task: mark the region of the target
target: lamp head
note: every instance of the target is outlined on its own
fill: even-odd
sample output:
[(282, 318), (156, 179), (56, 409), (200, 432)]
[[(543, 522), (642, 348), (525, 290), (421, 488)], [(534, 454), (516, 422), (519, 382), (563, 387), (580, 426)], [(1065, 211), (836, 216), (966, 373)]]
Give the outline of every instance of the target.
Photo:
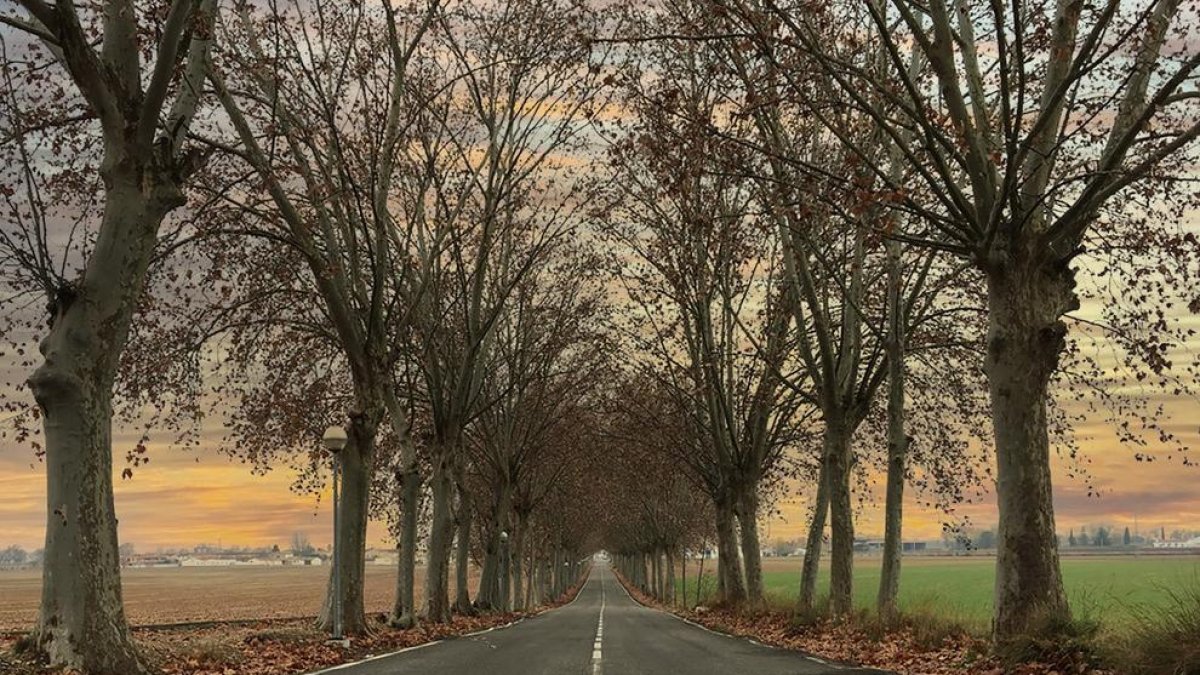
[(334, 453), (340, 452), (345, 446), (347, 442), (347, 436), (343, 428), (339, 426), (332, 426), (327, 429), (322, 437), (322, 441), (326, 449)]
[(507, 542), (509, 538), (509, 534), (505, 531), (501, 531), (499, 537), (501, 542), (503, 543)]

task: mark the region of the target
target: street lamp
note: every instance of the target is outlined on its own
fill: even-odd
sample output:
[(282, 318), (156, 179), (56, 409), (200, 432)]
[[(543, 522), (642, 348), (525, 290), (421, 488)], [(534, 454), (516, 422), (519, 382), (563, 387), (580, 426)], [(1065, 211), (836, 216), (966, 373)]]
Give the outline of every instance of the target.
[(507, 612), (510, 608), (510, 564), (508, 544), (509, 536), (508, 531), (501, 531), (499, 536), (501, 551), (501, 610)]
[(341, 452), (347, 444), (347, 435), (342, 427), (332, 426), (325, 431), (322, 438), (323, 445), (333, 457), (333, 510), (334, 522), (332, 571), (333, 587), (333, 596), (331, 604), (332, 622), (332, 640), (343, 641), (342, 628), (342, 610), (340, 562), (340, 548), (338, 544), (341, 524), (340, 519), (340, 504), (339, 487), (341, 468)]

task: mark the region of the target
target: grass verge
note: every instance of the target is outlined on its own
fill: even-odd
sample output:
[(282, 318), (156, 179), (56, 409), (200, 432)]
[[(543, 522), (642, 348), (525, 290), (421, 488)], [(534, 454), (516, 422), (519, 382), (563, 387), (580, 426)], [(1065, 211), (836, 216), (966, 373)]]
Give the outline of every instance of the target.
[(1200, 576), (1196, 576), (1185, 587), (1164, 589), (1171, 602), (1164, 604), (1130, 607), (1131, 622), (1123, 633), (1106, 642), (1102, 651), (1106, 660), (1116, 665), (1121, 671), (1136, 675), (1200, 675)]

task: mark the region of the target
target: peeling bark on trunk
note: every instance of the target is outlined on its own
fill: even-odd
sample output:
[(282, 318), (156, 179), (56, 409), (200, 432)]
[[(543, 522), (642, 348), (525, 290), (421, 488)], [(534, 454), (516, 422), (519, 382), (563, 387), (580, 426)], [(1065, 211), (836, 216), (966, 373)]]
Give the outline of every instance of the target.
[(902, 523), (905, 476), (907, 464), (907, 438), (903, 436), (903, 429), (901, 421), (900, 438), (892, 437), (888, 443), (889, 458), (885, 507), (885, 532), (880, 585), (877, 603), (877, 610), (882, 617), (892, 617), (896, 616), (902, 561)]
[(401, 505), (401, 532), (399, 544), (399, 554), (396, 597), (389, 623), (396, 628), (410, 628), (416, 625), (415, 586), (415, 571), (419, 502), (420, 477), (415, 468), (415, 461), (407, 471), (402, 471), (400, 475)]
[(62, 353), (57, 353), (52, 366), (39, 368), (34, 388), (43, 412), (46, 444), (48, 526), (46, 532), (41, 611), (32, 639), (52, 662), (104, 675), (143, 672), (145, 668), (133, 645), (124, 614), (121, 590), (116, 519), (112, 495), (111, 419), (110, 386), (81, 379), (79, 367)]
[(513, 609), (520, 611), (526, 607), (526, 602), (524, 598), (524, 589), (523, 580), (524, 574), (526, 517), (518, 512), (513, 533), (512, 568), (512, 587)]
[(806, 541), (806, 548), (803, 563), (798, 607), (798, 611), (809, 612), (815, 607), (817, 578), (819, 571), (820, 557), (829, 505), (828, 474), (823, 458), (818, 475), (816, 499)]
[(470, 562), (470, 542), (472, 522), (472, 514), (466, 495), (462, 493), (462, 486), (460, 482), (458, 490), (460, 495), (457, 517), (457, 532), (455, 565), (456, 595), (453, 610), (461, 614), (474, 614), (475, 610), (471, 602), (468, 583)]
[(988, 378), (996, 443), (999, 518), (995, 593), (994, 638), (1002, 643), (1045, 621), (1063, 621), (1070, 615), (1060, 573), (1053, 507), (1047, 417), (1048, 385), (1065, 345), (1066, 328), (1060, 316), (1076, 307), (1073, 272), (1064, 265), (1057, 269), (1024, 269), (1012, 264), (988, 271), (989, 331), (985, 368)]
[[(509, 588), (509, 582), (505, 580), (505, 544), (501, 542), (500, 533), (510, 530), (512, 506), (512, 492), (511, 483), (503, 480), (495, 499), (494, 521), (488, 539), (480, 589), (475, 604), (477, 608), (484, 610), (502, 610), (506, 608), (505, 595)], [(511, 542), (512, 532), (509, 532)]]
[(526, 572), (527, 573), (524, 600), (524, 608), (530, 608), (539, 604), (534, 595), (536, 588), (536, 568), (537, 562), (532, 550), (528, 557)]
[(675, 603), (676, 593), (675, 562), (673, 552), (669, 549), (666, 550), (666, 590), (664, 602), (672, 605)]
[[(112, 386), (160, 223), (166, 213), (183, 203), (182, 196), (148, 167), (114, 166), (114, 155), (122, 151), (106, 147), (104, 215), (96, 244), (79, 285), (62, 289), (55, 301), (51, 330), (39, 347), (45, 361), (28, 380), (42, 415), (45, 436), (47, 488), (47, 519), (40, 614), (30, 639), (51, 663), (97, 675), (139, 673), (147, 670), (131, 639), (123, 608), (112, 478)], [(147, 187), (154, 198), (143, 193), (143, 182)]]
[(851, 469), (850, 433), (845, 420), (826, 418), (825, 445), (826, 459), (829, 468), (828, 479), (830, 507), (831, 560), (830, 609), (834, 616), (845, 616), (853, 610), (853, 555), (854, 529), (850, 487)]
[(555, 599), (562, 594), (563, 582), (563, 559), (562, 550), (556, 547), (554, 552), (553, 563), (553, 568), (551, 573), (552, 585), (551, 596)]
[(666, 602), (668, 597), (667, 574), (667, 560), (665, 548), (656, 550), (655, 558), (656, 570), (658, 581), (658, 595), (660, 602)]
[(686, 606), (687, 602), (687, 559), (686, 548), (681, 556), (681, 565), (680, 569), (681, 573), (682, 592), (681, 596), (682, 604)]
[(659, 573), (658, 564), (658, 556), (656, 552), (648, 557), (649, 569), (649, 592), (651, 596), (657, 600), (661, 600), (660, 593)]
[(745, 570), (747, 601), (753, 608), (761, 605), (764, 599), (760, 543), (757, 526), (758, 507), (757, 482), (753, 484), (745, 486), (738, 511), (738, 519), (741, 531), (741, 549)]
[(454, 529), (454, 520), (452, 510), (453, 484), (452, 473), (447, 464), (451, 461), (444, 449), (437, 458), (431, 479), (433, 510), (429, 544), (426, 585), (427, 605), (427, 620), (437, 623), (446, 623), (451, 619), (449, 595), (449, 561)]
[(538, 574), (539, 578), (537, 602), (539, 604), (549, 599), (550, 593), (550, 584), (551, 580), (550, 573), (551, 560), (548, 557), (539, 559), (538, 566)]
[(886, 348), (888, 361), (888, 400), (887, 404), (888, 434), (888, 461), (885, 506), (885, 530), (880, 585), (877, 601), (877, 610), (881, 617), (892, 618), (896, 616), (902, 558), (902, 516), (909, 440), (905, 431), (905, 345), (903, 308), (901, 288), (902, 274), (899, 242), (890, 240), (886, 243), (888, 260), (888, 332)]
[(334, 591), (333, 574), (340, 576), (342, 630), (345, 635), (361, 635), (370, 633), (370, 626), (366, 619), (364, 602), (366, 537), (375, 439), (379, 415), (356, 413), (351, 415), (347, 430), (348, 441), (341, 453), (342, 479), (339, 539), (334, 543), (338, 550), (338, 567), (331, 569), (326, 595), (318, 620), (318, 626), (323, 630), (331, 629), (333, 622), (332, 606)]
[(725, 578), (726, 574), (723, 560), (719, 554), (719, 542), (718, 542), (716, 562), (717, 563), (716, 586), (716, 598), (719, 599), (724, 598), (725, 594)]
[(495, 600), (498, 594), (499, 556), (499, 546), (498, 535), (494, 532), (489, 535), (485, 550), (479, 590), (476, 595), (475, 606), (481, 610), (492, 610), (495, 606)]
[(722, 601), (734, 605), (744, 604), (747, 594), (738, 553), (737, 537), (733, 509), (729, 504), (717, 504), (717, 532), (719, 563), (723, 588)]

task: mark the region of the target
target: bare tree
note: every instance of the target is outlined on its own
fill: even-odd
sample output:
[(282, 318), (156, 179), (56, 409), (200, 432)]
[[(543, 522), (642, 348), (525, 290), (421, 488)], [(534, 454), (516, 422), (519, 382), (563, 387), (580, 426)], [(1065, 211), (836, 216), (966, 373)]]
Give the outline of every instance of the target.
[[(485, 519), (479, 526), (484, 538), (484, 565), (476, 607), (511, 610), (513, 600), (522, 598), (522, 568), (504, 557), (500, 539), (501, 531), (510, 534), (512, 560), (521, 561), (524, 555), (526, 522), (534, 506), (530, 492), (542, 486), (524, 485), (535, 479), (554, 483), (554, 472), (538, 471), (538, 465), (553, 456), (549, 446), (585, 404), (601, 377), (599, 369), (607, 365), (605, 347), (597, 320), (603, 306), (600, 300), (597, 257), (575, 247), (559, 252), (529, 272), (514, 291), (497, 323), (497, 334), (483, 388), (484, 403), (469, 432), (474, 468), (486, 485), (480, 510)], [(510, 572), (511, 581), (504, 579), (504, 569)]]
[[(377, 459), (376, 438), (386, 417), (401, 449), (399, 462), (405, 475), (415, 475), (416, 457), (395, 376), (400, 343), (396, 333), (421, 292), (422, 280), (409, 272), (409, 226), (403, 214), (394, 213), (396, 160), (415, 114), (409, 87), (409, 63), (438, 10), (436, 1), (412, 12), (408, 30), (401, 27), (399, 11), (386, 1), (374, 12), (366, 5), (344, 6), (318, 2), (299, 11), (256, 16), (243, 4), (229, 30), (227, 60), (210, 78), (239, 143), (215, 145), (259, 178), (262, 191), (219, 191), (228, 207), (244, 215), (249, 224), (238, 225), (235, 234), (257, 236), (275, 244), (279, 259), (297, 258), (310, 275), (296, 279), (292, 269), (280, 270), (287, 282), (300, 281), (311, 290), (301, 301), (320, 308), (314, 318), (309, 304), (297, 310), (311, 321), (275, 314), (284, 327), (315, 332), (332, 344), (347, 369), (353, 393), (345, 421), (349, 441), (340, 458), (343, 474), (339, 568), (331, 571), (330, 589), (319, 623), (330, 625), (334, 576), (340, 577), (342, 628), (352, 634), (369, 631), (363, 608), (364, 559), (370, 490)], [(405, 504), (399, 596), (405, 607), (403, 624), (412, 624), (411, 591), (415, 543), (415, 498)], [(260, 310), (279, 293), (261, 288), (260, 296), (240, 307), (242, 312)], [(242, 325), (252, 329), (251, 337), (260, 335), (254, 322)]]
[[(37, 286), (11, 290), (44, 294), (49, 330), (39, 346), (45, 362), (27, 380), (43, 419), (47, 472), (48, 512), (41, 611), (31, 639), (52, 664), (97, 673), (133, 673), (145, 670), (130, 637), (122, 605), (116, 521), (113, 504), (111, 423), (114, 379), (163, 220), (186, 202), (185, 189), (202, 156), (184, 145), (198, 108), (215, 14), (215, 1), (176, 0), (164, 16), (141, 11), (132, 2), (112, 1), (97, 6), (22, 0), (16, 13), (5, 11), (2, 22), (41, 43), (25, 65), (4, 52), (5, 106), (5, 155), (18, 162), (15, 182), (28, 200), (18, 208), (8, 194), (16, 228), (0, 237), (0, 259), (23, 268)], [(81, 224), (68, 214), (67, 232), (50, 235), (50, 221), (64, 214), (48, 214), (37, 156), (57, 147), (84, 151), (75, 179), (102, 212), (94, 231), (84, 217), (83, 226), (93, 237), (84, 251), (73, 250), (72, 228)], [(47, 71), (71, 84), (41, 89)], [(153, 59), (143, 62), (146, 35), (152, 35)], [(57, 91), (61, 96), (41, 99), (38, 92)], [(76, 278), (66, 278), (67, 266), (79, 270)], [(54, 139), (39, 150), (38, 138)]]
[[(887, 158), (850, 130), (821, 96), (805, 109), (862, 162), (887, 204), (922, 232), (903, 227), (888, 235), (914, 245), (944, 251), (975, 264), (987, 291), (989, 331), (985, 366), (991, 393), (1000, 515), (994, 630), (1000, 642), (1020, 634), (1039, 620), (1057, 621), (1070, 615), (1059, 570), (1051, 488), (1048, 397), (1068, 341), (1064, 317), (1078, 308), (1075, 260), (1086, 253), (1102, 263), (1128, 260), (1130, 250), (1153, 253), (1164, 274), (1173, 274), (1159, 242), (1170, 239), (1170, 217), (1195, 202), (1195, 195), (1174, 191), (1176, 170), (1194, 160), (1194, 141), (1200, 131), (1193, 85), (1200, 56), (1186, 36), (1190, 20), (1176, 0), (1131, 5), (1113, 0), (1089, 6), (1079, 0), (982, 5), (869, 0), (797, 12), (770, 0), (758, 7), (736, 2), (740, 25), (772, 45), (777, 64), (804, 62), (804, 68), (781, 66), (792, 84), (814, 68), (837, 87), (836, 99), (867, 117), (897, 148), (912, 177), (890, 173)], [(1147, 371), (1161, 374), (1167, 366), (1158, 350), (1116, 332), (1144, 358)], [(874, 53), (830, 48), (859, 42), (866, 29), (886, 52), (881, 69)], [(1154, 196), (1155, 206), (1131, 215), (1132, 202), (1114, 200), (1119, 195)], [(776, 21), (782, 32), (768, 36), (756, 16)], [(911, 70), (912, 52), (929, 64), (928, 70)]]
[(598, 73), (589, 67), (590, 47), (575, 35), (586, 30), (596, 16), (581, 3), (556, 0), (515, 0), (482, 9), (465, 4), (446, 10), (439, 22), (436, 47), (444, 58), (431, 62), (442, 101), (435, 126), (422, 139), (420, 153), (437, 174), (418, 199), (426, 205), (415, 225), (426, 240), (446, 240), (443, 252), (420, 251), (417, 264), (429, 287), (414, 317), (413, 347), (432, 421), (431, 478), (433, 517), (430, 536), (427, 616), (434, 621), (449, 620), (449, 553), (455, 527), (453, 505), (455, 492), (463, 490), (465, 473), (464, 430), (478, 411), (485, 366), (493, 348), (495, 327), (510, 294), (533, 265), (572, 231), (575, 212), (589, 200), (578, 170), (565, 163), (564, 156), (581, 148), (581, 123), (591, 117), (598, 102)]
[(775, 266), (777, 240), (756, 214), (761, 203), (745, 176), (749, 157), (723, 136), (746, 133), (745, 124), (725, 116), (726, 93), (734, 83), (711, 51), (682, 40), (647, 42), (640, 63), (622, 77), (632, 118), (630, 129), (611, 146), (611, 206), (606, 205), (598, 221), (616, 249), (614, 267), (633, 308), (625, 332), (631, 348), (644, 352), (644, 366), (676, 392), (680, 412), (695, 428), (687, 443), (667, 448), (691, 469), (713, 499), (720, 550), (718, 571), (726, 601), (760, 603), (763, 598), (758, 532), (760, 486), (779, 465), (780, 453), (794, 431), (802, 398), (799, 387), (786, 387), (784, 370), (796, 343), (789, 338), (790, 310), (783, 288), (782, 271)]

